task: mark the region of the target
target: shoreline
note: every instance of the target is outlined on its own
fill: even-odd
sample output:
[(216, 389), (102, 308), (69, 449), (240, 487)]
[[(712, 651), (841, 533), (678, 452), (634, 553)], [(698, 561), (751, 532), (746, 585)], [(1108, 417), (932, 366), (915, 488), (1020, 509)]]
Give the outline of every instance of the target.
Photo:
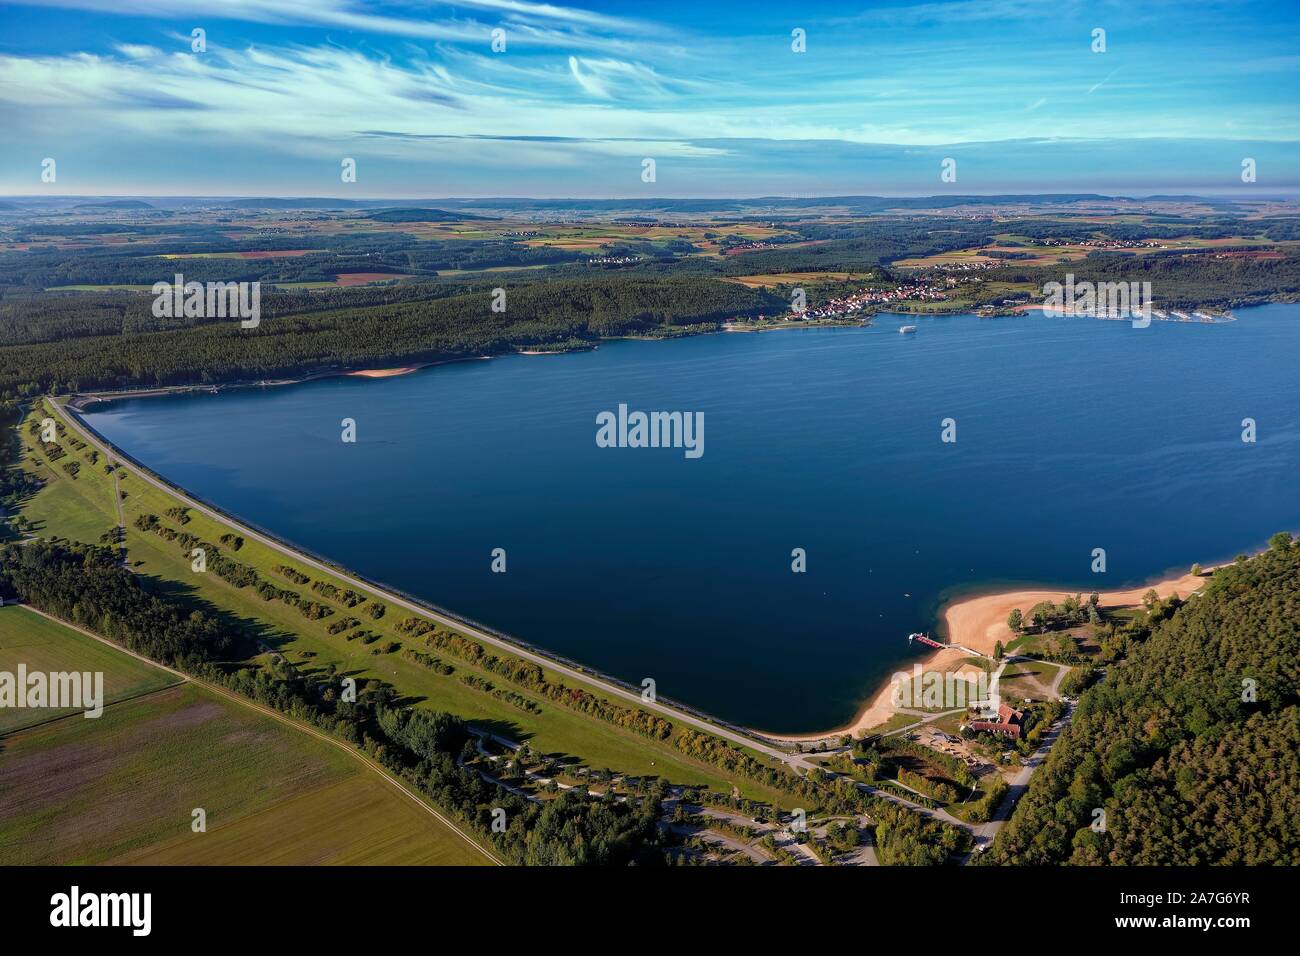
[[(217, 394), (228, 390), (290, 386), (333, 377), (351, 377), (377, 379), (399, 377), (429, 368), (460, 362), (488, 360), (509, 355), (558, 355), (597, 349), (602, 341), (659, 341), (698, 335), (752, 333), (804, 328), (848, 328), (870, 326), (876, 316), (894, 316), (900, 318), (929, 317), (933, 318), (969, 316), (973, 318), (988, 318), (971, 309), (929, 312), (896, 311), (885, 308), (864, 315), (859, 319), (825, 319), (795, 322), (776, 322), (739, 328), (731, 321), (719, 322), (717, 328), (683, 332), (670, 335), (613, 336), (596, 340), (589, 345), (551, 349), (522, 348), (488, 354), (470, 355), (389, 367), (359, 369), (336, 367), (327, 367), (288, 378), (255, 380), (235, 379), (230, 381), (163, 386), (142, 386), (118, 390), (109, 389), (80, 391), (58, 396), (77, 411), (85, 411), (113, 401), (202, 393)], [(1042, 303), (1017, 304), (1010, 312), (996, 314), (1019, 315), (1043, 311)], [(1177, 324), (1216, 324), (1237, 319), (1236, 315), (1230, 312), (1215, 322), (1182, 322), (1166, 319)], [(1251, 306), (1262, 306), (1276, 301), (1271, 299)]]
[[(1012, 609), (1017, 608), (1024, 614), (1039, 601), (1059, 602), (1062, 598), (1082, 593), (1077, 589), (1036, 587), (972, 593), (949, 600), (938, 611), (939, 627), (951, 645), (960, 645), (990, 657), (998, 640), (1008, 644), (1014, 637), (1006, 622)], [(846, 735), (857, 737), (887, 722), (900, 711), (892, 703), (893, 679), (893, 674), (860, 705), (853, 720), (844, 726), (819, 733), (781, 734), (750, 728), (754, 733), (774, 742), (793, 745), (819, 742)], [(1175, 593), (1184, 599), (1207, 584), (1217, 566), (1205, 568), (1199, 577), (1188, 572), (1164, 577), (1139, 586), (1099, 592), (1099, 608), (1112, 611), (1140, 606), (1143, 595), (1153, 588), (1162, 600)], [(934, 650), (919, 661), (910, 662), (907, 669), (918, 663), (924, 671), (950, 672), (959, 670), (971, 655), (965, 649), (954, 647)]]
[(78, 412), (93, 411), (96, 407), (116, 401), (194, 394), (220, 394), (227, 391), (293, 386), (336, 377), (354, 377), (372, 379), (383, 379), (408, 375), (429, 368), (461, 362), (488, 360), (494, 355), (474, 355), (420, 363), (408, 366), (362, 369), (328, 368), (293, 378), (256, 380), (236, 380), (228, 382), (139, 388), (135, 389), (78, 392), (58, 397)]
[(716, 333), (699, 333), (703, 334), (754, 334), (793, 329), (826, 328), (848, 328), (867, 327), (871, 325), (872, 315), (864, 316), (862, 320), (830, 319), (772, 321), (762, 324), (754, 323), (746, 327), (740, 326), (733, 322), (723, 322)]
[(78, 412), (93, 412), (95, 408), (112, 402), (194, 394), (220, 394), (227, 391), (294, 386), (335, 377), (348, 377), (378, 380), (405, 376), (434, 367), (470, 361), (485, 361), (515, 355), (532, 357), (574, 354), (598, 349), (601, 342), (636, 341), (661, 341), (667, 339), (736, 332), (763, 332), (791, 328), (850, 327), (850, 323), (836, 322), (792, 323), (746, 329), (722, 328), (671, 336), (614, 336), (580, 347), (549, 349), (521, 349), (489, 354), (464, 356), (402, 366), (363, 369), (327, 368), (290, 378), (201, 383), (167, 386), (154, 386), (117, 390), (89, 390), (56, 396)]

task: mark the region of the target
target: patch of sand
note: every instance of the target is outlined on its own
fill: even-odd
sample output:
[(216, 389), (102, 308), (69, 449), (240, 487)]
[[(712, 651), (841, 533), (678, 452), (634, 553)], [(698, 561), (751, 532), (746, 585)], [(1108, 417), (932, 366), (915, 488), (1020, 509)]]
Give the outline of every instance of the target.
[[(893, 677), (876, 691), (876, 693), (858, 714), (852, 723), (834, 730), (808, 734), (776, 734), (757, 732), (768, 740), (780, 743), (810, 743), (848, 735), (857, 737), (864, 735), (869, 730), (885, 723), (895, 715), (896, 709), (893, 703)], [(954, 648), (935, 651), (919, 662), (923, 672), (932, 671), (943, 673), (953, 672), (961, 675), (968, 680), (973, 680), (982, 670), (967, 661), (971, 655), (964, 651)], [(915, 662), (907, 665), (906, 672), (910, 675)]]
[[(1011, 610), (1018, 608), (1027, 619), (1029, 609), (1041, 601), (1059, 602), (1065, 597), (1078, 593), (1060, 590), (1020, 590), (963, 598), (950, 603), (942, 611), (943, 630), (950, 643), (961, 644), (981, 653), (991, 655), (998, 640), (1008, 644), (1014, 637), (1007, 623)], [(1153, 588), (1162, 599), (1176, 593), (1185, 598), (1205, 584), (1208, 578), (1189, 573), (1129, 590), (1099, 592), (1099, 605), (1103, 610), (1140, 606), (1144, 594)], [(1082, 596), (1086, 601), (1089, 595), (1086, 591)]]
[(418, 370), (418, 367), (409, 367), (386, 369), (361, 370), (345, 373), (352, 376), (371, 378), (384, 378), (398, 376), (408, 374)]

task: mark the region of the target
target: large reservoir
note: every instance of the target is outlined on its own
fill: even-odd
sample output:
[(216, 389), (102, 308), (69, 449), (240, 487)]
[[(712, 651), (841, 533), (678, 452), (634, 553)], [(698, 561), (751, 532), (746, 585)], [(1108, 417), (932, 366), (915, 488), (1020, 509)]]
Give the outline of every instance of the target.
[[(872, 326), (607, 343), (590, 352), (453, 363), (389, 379), (330, 378), (284, 387), (112, 402), (88, 418), (107, 438), (162, 475), (216, 505), (369, 577), (634, 683), (653, 677), (660, 694), (769, 731), (816, 731), (843, 724), (886, 675), (911, 660), (906, 634), (935, 627), (937, 608), (954, 593), (1031, 583), (1084, 592), (1127, 585), (1260, 547), (1273, 531), (1300, 529), (1299, 305), (1237, 309), (1239, 321), (1223, 324), (1152, 323), (1149, 328), (1085, 319), (878, 316)], [(681, 448), (600, 447), (596, 416), (620, 406), (703, 416), (702, 455)], [(356, 424), (356, 442), (342, 442), (343, 418)], [(1092, 572), (1095, 549), (1105, 550), (1106, 573)], [(806, 554), (806, 572), (791, 571), (795, 548)], [(505, 550), (505, 573), (492, 571), (494, 549)], [(1255, 441), (1242, 441), (1246, 418), (1254, 421)]]

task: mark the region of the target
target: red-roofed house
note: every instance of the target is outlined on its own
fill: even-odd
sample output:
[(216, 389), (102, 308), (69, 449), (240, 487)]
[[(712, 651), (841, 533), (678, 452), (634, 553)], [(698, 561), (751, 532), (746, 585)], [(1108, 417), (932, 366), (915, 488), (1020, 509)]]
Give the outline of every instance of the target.
[(1013, 708), (1003, 702), (998, 706), (998, 720), (976, 720), (969, 723), (970, 729), (977, 732), (982, 731), (1005, 735), (1014, 739), (1019, 739), (1024, 731), (1024, 712)]

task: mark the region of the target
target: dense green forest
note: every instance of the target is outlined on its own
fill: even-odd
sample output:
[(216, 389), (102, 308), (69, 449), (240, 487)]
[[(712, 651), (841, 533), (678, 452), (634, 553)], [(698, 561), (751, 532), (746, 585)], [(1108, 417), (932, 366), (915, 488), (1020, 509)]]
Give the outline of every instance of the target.
[[(1001, 864), (1300, 864), (1300, 627), (1300, 546), (1282, 533), (1264, 554), (1219, 569), (1201, 594), (1174, 608), (1157, 608), (1129, 646), (1128, 658), (1111, 666), (1104, 679), (1083, 693), (1072, 724), (1058, 741), (985, 862)], [(1104, 828), (1093, 829), (1097, 809), (1104, 811)]]
[[(605, 279), (582, 282), (538, 282), (508, 290), (506, 312), (493, 313), (491, 290), (426, 300), (265, 318), (258, 329), (242, 330), (237, 322), (208, 323), (174, 331), (92, 335), (0, 348), (0, 398), (99, 388), (211, 382), (290, 375), (333, 366), (418, 362), (496, 353), (528, 346), (570, 346), (610, 336), (660, 332), (699, 323), (715, 323), (730, 317), (789, 305), (777, 294), (716, 280), (625, 281)], [(99, 313), (102, 325), (114, 322), (111, 308)]]
[[(18, 407), (12, 403), (0, 401), (0, 511), (11, 510), (18, 506), (21, 502), (39, 489), (38, 479), (22, 469), (12, 466), (11, 462), (16, 461), (20, 445), (20, 441), (16, 428), (21, 419), (21, 413)], [(0, 538), (5, 535), (5, 527), (0, 523)]]
[(1300, 299), (1300, 256), (1288, 256), (1280, 259), (1216, 258), (1206, 255), (1156, 254), (1136, 255), (1112, 252), (1094, 254), (1082, 260), (1052, 267), (1018, 267), (1010, 265), (990, 274), (1000, 280), (1030, 282), (1039, 287), (1050, 281), (1061, 281), (1065, 273), (1073, 273), (1076, 283), (1088, 281), (1150, 282), (1155, 306), (1161, 308), (1212, 306), (1229, 307), (1260, 303), (1272, 299)]
[[(46, 288), (74, 285), (151, 285), (158, 281), (169, 281), (178, 270), (190, 281), (246, 281), (277, 282), (330, 281), (340, 274), (354, 272), (387, 272), (431, 276), (442, 270), (476, 269), (561, 263), (586, 258), (582, 253), (550, 247), (532, 247), (509, 241), (417, 241), (399, 234), (355, 233), (323, 245), (320, 237), (285, 237), (276, 242), (247, 243), (201, 236), (189, 241), (133, 242), (114, 247), (84, 250), (41, 249), (0, 255), (0, 290), (38, 292)], [(310, 250), (304, 254), (258, 258), (212, 258), (211, 253), (277, 251), (287, 247)]]

